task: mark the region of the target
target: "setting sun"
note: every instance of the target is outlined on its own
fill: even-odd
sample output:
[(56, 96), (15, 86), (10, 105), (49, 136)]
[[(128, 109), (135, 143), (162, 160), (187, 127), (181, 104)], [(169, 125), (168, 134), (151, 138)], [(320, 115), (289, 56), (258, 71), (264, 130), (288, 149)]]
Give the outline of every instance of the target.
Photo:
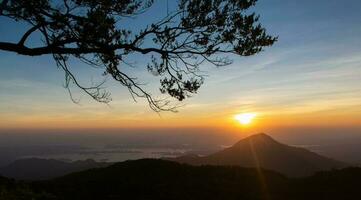
[(254, 113), (243, 113), (235, 115), (235, 117), (234, 117), (240, 124), (245, 125), (250, 124), (252, 121), (256, 116), (256, 114)]

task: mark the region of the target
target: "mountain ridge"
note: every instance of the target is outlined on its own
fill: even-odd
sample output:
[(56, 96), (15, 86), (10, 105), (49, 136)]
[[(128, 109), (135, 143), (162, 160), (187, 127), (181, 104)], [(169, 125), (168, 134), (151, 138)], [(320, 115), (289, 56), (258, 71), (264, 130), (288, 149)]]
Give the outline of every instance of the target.
[(93, 200), (103, 199), (108, 200), (118, 199), (153, 200), (182, 200), (186, 199), (233, 200), (239, 199), (250, 200), (306, 200), (335, 199), (349, 200), (360, 199), (359, 184), (361, 177), (361, 168), (347, 168), (339, 170), (323, 171), (309, 177), (295, 178), (289, 178), (279, 173), (267, 170), (234, 166), (195, 166), (157, 159), (142, 159), (138, 160), (130, 160), (114, 164), (107, 167), (86, 170), (81, 172), (77, 172), (58, 178), (42, 181), (18, 181), (0, 177), (0, 199), (78, 200), (82, 199)]
[(237, 165), (243, 167), (251, 167), (262, 168), (277, 171), (291, 177), (308, 176), (318, 171), (342, 168), (347, 166), (347, 164), (327, 157), (322, 156), (303, 148), (290, 146), (277, 141), (265, 133), (259, 133), (240, 140), (233, 145), (218, 152), (205, 156), (182, 156), (175, 158), (165, 158), (168, 160), (195, 165)]
[(71, 173), (89, 169), (109, 166), (109, 165), (113, 163), (97, 162), (91, 159), (81, 160), (70, 162), (66, 162), (54, 159), (32, 158), (23, 158), (25, 159), (20, 159), (13, 162), (5, 166), (0, 168), (0, 174), (3, 176), (20, 180), (43, 180), (57, 177), (65, 175)]

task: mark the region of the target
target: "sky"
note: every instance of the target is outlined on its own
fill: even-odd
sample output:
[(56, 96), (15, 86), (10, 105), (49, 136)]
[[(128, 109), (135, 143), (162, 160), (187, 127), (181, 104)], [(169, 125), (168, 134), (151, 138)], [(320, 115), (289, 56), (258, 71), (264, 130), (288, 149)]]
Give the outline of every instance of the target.
[[(196, 95), (186, 100), (176, 113), (163, 112), (159, 114), (152, 111), (144, 100), (133, 101), (127, 90), (108, 79), (107, 84), (113, 100), (109, 105), (95, 102), (74, 88), (74, 95), (81, 100), (79, 104), (72, 103), (67, 90), (63, 88), (64, 75), (49, 56), (28, 57), (0, 51), (0, 130), (35, 129), (66, 129), (75, 130), (79, 129), (156, 128), (169, 128), (216, 127), (217, 129), (238, 132), (264, 132), (280, 130), (287, 132), (309, 131), (310, 127), (348, 130), (361, 133), (361, 11), (361, 0), (259, 0), (253, 11), (261, 16), (261, 22), (271, 34), (279, 37), (279, 42), (257, 55), (249, 57), (232, 57), (233, 63), (229, 66), (218, 68), (208, 64), (201, 65), (201, 69), (207, 73), (205, 83)], [(131, 23), (124, 25), (136, 29), (141, 28), (166, 14), (166, 1), (158, 0), (148, 12)], [(0, 41), (17, 41), (28, 27), (16, 24), (4, 18), (0, 18)], [(146, 60), (139, 56), (132, 57), (138, 67), (129, 73), (143, 78), (147, 88), (157, 95), (158, 79), (149, 75), (146, 69)], [(93, 69), (77, 61), (70, 61), (81, 81), (89, 81), (89, 77), (96, 79), (101, 72)], [(238, 123), (233, 117), (240, 113), (257, 113), (256, 117), (251, 124), (245, 126)], [(170, 1), (171, 10), (175, 1)]]

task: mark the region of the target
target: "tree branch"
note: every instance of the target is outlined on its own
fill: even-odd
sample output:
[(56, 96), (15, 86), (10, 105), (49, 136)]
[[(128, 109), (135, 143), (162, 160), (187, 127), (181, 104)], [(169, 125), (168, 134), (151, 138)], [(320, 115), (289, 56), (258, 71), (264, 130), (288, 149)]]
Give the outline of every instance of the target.
[(26, 32), (18, 43), (19, 46), (23, 46), (28, 37), (35, 31), (44, 25), (40, 24), (37, 24), (39, 25), (34, 26), (31, 28)]

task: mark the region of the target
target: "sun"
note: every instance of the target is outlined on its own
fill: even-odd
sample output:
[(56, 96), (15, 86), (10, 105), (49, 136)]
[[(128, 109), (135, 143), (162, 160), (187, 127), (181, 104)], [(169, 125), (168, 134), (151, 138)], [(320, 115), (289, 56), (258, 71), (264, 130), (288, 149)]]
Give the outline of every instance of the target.
[(241, 113), (234, 116), (234, 117), (239, 123), (243, 125), (247, 125), (251, 123), (252, 121), (257, 115), (256, 113)]

